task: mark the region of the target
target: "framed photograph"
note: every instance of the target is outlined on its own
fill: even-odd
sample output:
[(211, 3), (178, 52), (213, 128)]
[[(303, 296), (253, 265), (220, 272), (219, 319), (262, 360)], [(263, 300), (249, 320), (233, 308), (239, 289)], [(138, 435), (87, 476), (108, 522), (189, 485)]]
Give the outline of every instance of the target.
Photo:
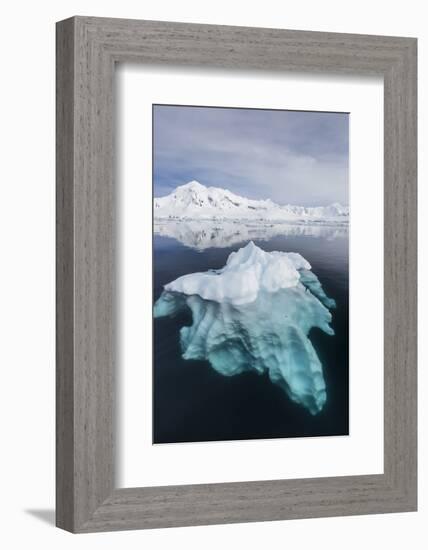
[[(153, 443), (166, 443), (318, 436), (349, 435), (348, 360), (348, 155), (349, 113), (340, 113), (167, 105), (153, 105), (154, 266), (154, 295)], [(327, 407), (327, 388), (320, 353), (328, 357), (332, 378)], [(328, 296), (317, 274), (322, 269), (338, 301)], [(314, 347), (315, 328), (334, 338), (322, 337)], [(188, 178), (195, 172), (209, 182), (209, 186)], [(226, 180), (227, 188), (210, 185)], [(333, 329), (333, 310), (340, 315)], [(323, 206), (309, 206), (318, 200)]]
[(416, 39), (84, 17), (75, 17), (57, 23), (57, 526), (72, 532), (85, 532), (412, 511), (417, 509), (416, 338)]

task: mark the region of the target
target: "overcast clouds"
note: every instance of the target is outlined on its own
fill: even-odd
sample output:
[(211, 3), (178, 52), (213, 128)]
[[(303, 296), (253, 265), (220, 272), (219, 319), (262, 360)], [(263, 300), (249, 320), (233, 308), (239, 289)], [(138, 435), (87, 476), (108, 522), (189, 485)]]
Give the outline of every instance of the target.
[(166, 195), (179, 185), (194, 179), (204, 184), (227, 188), (235, 193), (251, 198), (269, 198), (281, 204), (324, 205), (337, 201), (348, 205), (348, 124), (349, 118), (347, 114), (238, 109), (162, 106), (157, 105), (154, 109), (154, 174), (155, 196)]

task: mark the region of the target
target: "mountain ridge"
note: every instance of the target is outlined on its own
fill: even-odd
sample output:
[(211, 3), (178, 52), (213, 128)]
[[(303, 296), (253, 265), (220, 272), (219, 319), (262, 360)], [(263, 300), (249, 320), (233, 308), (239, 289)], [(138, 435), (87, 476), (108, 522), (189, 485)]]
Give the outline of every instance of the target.
[(218, 187), (207, 187), (195, 180), (193, 180), (183, 185), (179, 186), (167, 196), (154, 198), (154, 219), (174, 219), (201, 220), (205, 219), (252, 220), (295, 222), (322, 221), (338, 221), (342, 223), (347, 221), (349, 216), (349, 207), (336, 203), (327, 206), (309, 207), (290, 205), (279, 205), (270, 199), (253, 200), (237, 195), (226, 189)]

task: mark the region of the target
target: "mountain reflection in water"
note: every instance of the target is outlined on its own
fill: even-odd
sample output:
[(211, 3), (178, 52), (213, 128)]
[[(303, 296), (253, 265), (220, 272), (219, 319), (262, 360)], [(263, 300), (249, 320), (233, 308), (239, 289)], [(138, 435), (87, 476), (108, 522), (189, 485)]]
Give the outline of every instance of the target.
[(201, 221), (194, 220), (168, 221), (154, 219), (154, 234), (160, 236), (173, 238), (184, 245), (202, 251), (210, 247), (220, 248), (229, 247), (241, 243), (251, 241), (266, 241), (278, 236), (305, 236), (329, 239), (329, 240), (348, 236), (348, 224), (300, 224), (256, 222), (248, 223), (219, 220)]

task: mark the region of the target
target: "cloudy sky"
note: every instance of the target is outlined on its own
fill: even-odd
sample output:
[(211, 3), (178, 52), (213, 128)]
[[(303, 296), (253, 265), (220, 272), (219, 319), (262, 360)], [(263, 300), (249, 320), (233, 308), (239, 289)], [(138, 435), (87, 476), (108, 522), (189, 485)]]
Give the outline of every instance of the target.
[(226, 188), (237, 194), (256, 199), (269, 198), (280, 204), (292, 204), (308, 206), (329, 204), (336, 201), (348, 205), (348, 144), (349, 116), (345, 113), (332, 113), (170, 106), (154, 105), (153, 110), (154, 157), (154, 196), (163, 196), (171, 192), (174, 188), (191, 180), (196, 180), (205, 185)]

